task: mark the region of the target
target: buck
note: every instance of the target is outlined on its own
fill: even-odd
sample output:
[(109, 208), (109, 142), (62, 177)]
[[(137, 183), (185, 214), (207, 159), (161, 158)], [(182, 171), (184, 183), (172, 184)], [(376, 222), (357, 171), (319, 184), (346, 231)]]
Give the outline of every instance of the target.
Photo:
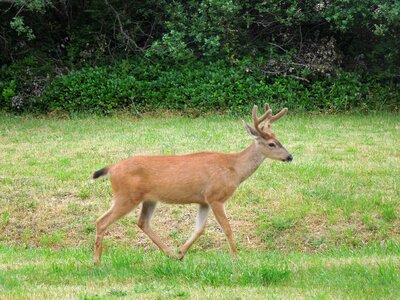
[[(288, 162), (292, 161), (292, 157), (277, 139), (270, 125), (286, 114), (288, 110), (284, 108), (274, 116), (266, 103), (265, 112), (261, 117), (257, 118), (257, 105), (253, 107), (252, 114), (254, 128), (245, 124), (247, 131), (254, 140), (252, 144), (242, 152), (229, 154), (210, 152), (205, 152), (183, 155), (139, 156), (131, 157), (120, 162), (97, 171), (93, 175), (93, 179), (109, 174), (113, 195), (113, 203), (110, 209), (96, 220), (96, 234), (94, 263), (98, 264), (101, 258), (102, 250), (102, 241), (107, 227), (131, 211), (142, 202), (142, 207), (137, 225), (164, 253), (171, 257), (182, 259), (190, 247), (203, 232), (205, 227), (208, 214), (211, 208), (229, 243), (232, 256), (236, 258), (236, 250), (230, 225), (224, 209), (225, 202), (232, 196), (239, 184), (248, 178), (260, 165), (267, 158)], [(151, 228), (150, 222), (158, 201), (167, 203), (188, 204), (194, 203), (199, 205), (195, 229), (191, 236), (179, 250), (177, 257)], [(265, 121), (264, 125), (260, 125)]]

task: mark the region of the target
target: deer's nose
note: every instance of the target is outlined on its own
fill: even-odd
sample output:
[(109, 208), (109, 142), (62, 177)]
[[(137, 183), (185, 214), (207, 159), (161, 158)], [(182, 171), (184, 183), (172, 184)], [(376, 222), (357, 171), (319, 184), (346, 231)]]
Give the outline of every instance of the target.
[(293, 159), (292, 155), (289, 155), (286, 159), (287, 162), (289, 162), (293, 160)]

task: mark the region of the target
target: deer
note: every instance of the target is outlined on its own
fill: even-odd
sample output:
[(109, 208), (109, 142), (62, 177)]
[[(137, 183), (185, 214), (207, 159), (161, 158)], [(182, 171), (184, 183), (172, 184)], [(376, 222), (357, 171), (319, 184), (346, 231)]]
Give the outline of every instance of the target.
[[(225, 211), (224, 204), (234, 193), (238, 186), (257, 170), (263, 161), (267, 158), (289, 162), (293, 160), (292, 156), (277, 139), (270, 125), (287, 113), (288, 109), (284, 108), (278, 114), (273, 115), (269, 105), (265, 104), (265, 113), (258, 118), (258, 108), (255, 104), (252, 111), (253, 127), (244, 123), (247, 132), (253, 139), (251, 145), (241, 152), (235, 153), (202, 152), (182, 155), (161, 155), (133, 156), (94, 172), (93, 180), (109, 174), (113, 197), (112, 207), (96, 220), (96, 232), (94, 261), (95, 265), (100, 264), (102, 252), (102, 242), (106, 229), (113, 223), (130, 212), (141, 203), (141, 210), (137, 225), (154, 243), (162, 251), (171, 258), (182, 259), (192, 245), (199, 237), (203, 233), (210, 208), (226, 237), (229, 244), (231, 254), (233, 258), (237, 258), (237, 253), (230, 224)], [(198, 208), (194, 231), (175, 256), (171, 250), (151, 228), (150, 223), (158, 202), (173, 204), (197, 204)]]

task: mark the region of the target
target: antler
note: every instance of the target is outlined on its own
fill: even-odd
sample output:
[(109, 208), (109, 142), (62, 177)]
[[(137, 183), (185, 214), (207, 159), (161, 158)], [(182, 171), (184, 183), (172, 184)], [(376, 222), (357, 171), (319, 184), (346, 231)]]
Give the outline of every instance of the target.
[[(267, 126), (269, 126), (274, 122), (281, 118), (283, 116), (288, 112), (288, 108), (283, 108), (280, 112), (275, 115), (270, 117), (267, 122)], [(268, 106), (267, 103), (266, 106)]]
[(287, 108), (283, 108), (278, 114), (274, 115), (272, 115), (272, 111), (267, 103), (264, 107), (266, 112), (259, 118), (257, 116), (258, 108), (255, 104), (252, 111), (252, 115), (255, 129), (260, 133), (262, 133), (261, 129), (259, 128), (259, 124), (263, 122), (264, 120), (268, 120), (267, 121), (265, 125), (268, 127), (274, 122), (276, 121), (286, 114), (288, 110)]
[(261, 123), (268, 118), (271, 117), (272, 111), (269, 107), (268, 104), (265, 104), (265, 108), (266, 112), (259, 118), (257, 116), (258, 109), (257, 105), (254, 105), (252, 112), (252, 115), (255, 129), (260, 133), (263, 133), (261, 129), (259, 128), (259, 124)]

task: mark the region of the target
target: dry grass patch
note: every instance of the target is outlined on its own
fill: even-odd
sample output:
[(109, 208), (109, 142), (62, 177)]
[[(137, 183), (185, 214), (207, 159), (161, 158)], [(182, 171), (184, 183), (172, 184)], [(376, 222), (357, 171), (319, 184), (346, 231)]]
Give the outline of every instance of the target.
[[(400, 177), (400, 157), (398, 149), (400, 138), (398, 114), (378, 114), (380, 115), (288, 116), (275, 125), (275, 130), (282, 143), (292, 152), (295, 159), (291, 165), (267, 160), (239, 189), (226, 206), (239, 249), (298, 251), (323, 251), (335, 246), (364, 247), (367, 243), (399, 238), (400, 218), (400, 190), (396, 179)], [(177, 154), (209, 150), (225, 152), (241, 151), (251, 142), (241, 124), (241, 120), (222, 116), (209, 116), (193, 119), (179, 116), (134, 118), (122, 117), (70, 119), (66, 120), (24, 117), (12, 117), (2, 114), (0, 118), (0, 242), (9, 245), (59, 248), (79, 245), (91, 247), (94, 239), (94, 222), (110, 205), (110, 188), (107, 180), (88, 183), (92, 172), (106, 165), (135, 154)], [(154, 228), (174, 247), (179, 247), (191, 233), (193, 227), (195, 206), (174, 206), (160, 205), (155, 215)], [(153, 250), (153, 246), (135, 226), (138, 214), (137, 210), (111, 227), (105, 240), (107, 245), (119, 244)], [(195, 245), (194, 250), (227, 249), (225, 238), (215, 221), (211, 216), (206, 232)]]

